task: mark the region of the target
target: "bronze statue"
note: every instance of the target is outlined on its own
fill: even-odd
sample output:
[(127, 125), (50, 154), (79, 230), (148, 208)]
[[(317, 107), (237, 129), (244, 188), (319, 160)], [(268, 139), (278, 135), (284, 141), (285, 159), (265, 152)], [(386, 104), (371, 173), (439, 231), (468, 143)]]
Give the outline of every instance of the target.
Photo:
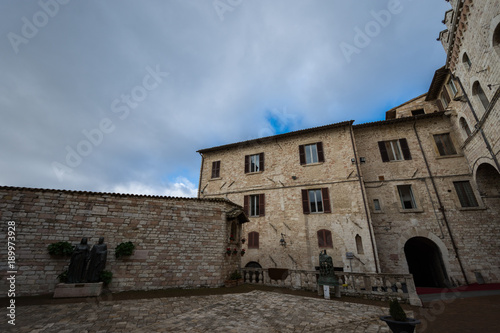
[(332, 257), (326, 254), (326, 250), (320, 252), (319, 259), (319, 267), (320, 275), (318, 280), (318, 284), (321, 285), (338, 286), (339, 284), (334, 272), (334, 269)]
[(107, 246), (104, 242), (104, 237), (100, 237), (99, 242), (92, 247), (90, 254), (90, 260), (87, 273), (87, 282), (99, 282), (101, 273), (104, 269), (106, 264), (107, 254)]
[(89, 246), (87, 243), (87, 238), (82, 238), (81, 243), (75, 246), (73, 253), (71, 257), (70, 266), (69, 264), (67, 279), (67, 283), (79, 283), (85, 281), (85, 276), (86, 268), (88, 261), (89, 250)]

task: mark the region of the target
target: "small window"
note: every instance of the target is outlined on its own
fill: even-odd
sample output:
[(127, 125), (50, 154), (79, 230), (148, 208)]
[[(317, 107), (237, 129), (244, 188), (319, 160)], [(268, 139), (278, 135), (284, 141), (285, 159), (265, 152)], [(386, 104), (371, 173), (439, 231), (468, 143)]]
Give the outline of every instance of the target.
[(468, 138), (471, 134), (471, 132), (466, 120), (462, 117), (459, 122), (460, 124), (460, 126), (467, 136)]
[(331, 213), (330, 203), (328, 189), (326, 188), (321, 188), (323, 189), (303, 190), (302, 191), (303, 210), (304, 214), (315, 213)]
[(493, 35), (493, 42), (492, 40), (493, 47), (500, 56), (500, 24), (498, 24), (495, 29)]
[(264, 171), (264, 153), (259, 153), (261, 154), (247, 155), (245, 157), (245, 173), (249, 173), (260, 172)]
[(448, 80), (448, 87), (449, 87), (453, 97), (456, 95), (458, 91), (453, 79), (450, 78), (449, 82)]
[(263, 194), (258, 194), (256, 195), (245, 195), (244, 198), (244, 210), (247, 215), (253, 217), (265, 216), (265, 195)]
[(487, 108), (488, 109), (490, 103), (486, 95), (479, 82), (477, 81), (473, 84), (472, 91), (474, 97), (480, 102), (486, 112)]
[(375, 199), (373, 200), (374, 210), (377, 211), (381, 211), (381, 208), (379, 199)]
[(378, 141), (379, 148), (383, 162), (395, 161), (406, 160), (412, 160), (411, 156), (407, 141), (406, 139), (398, 139), (400, 140), (382, 141)]
[(249, 249), (253, 248), (254, 249), (258, 249), (259, 247), (259, 233), (254, 231), (255, 232), (252, 232), (248, 233), (248, 247)]
[(469, 57), (468, 57), (467, 53), (464, 52), (462, 59), (462, 62), (468, 71), (471, 68), (472, 64)]
[(317, 143), (305, 145), (300, 145), (299, 148), (300, 165), (311, 164), (320, 162), (324, 162), (324, 155), (322, 142), (317, 142)]
[(216, 161), (212, 162), (212, 174), (211, 178), (219, 178), (220, 176), (220, 167), (221, 161)]
[(469, 181), (459, 181), (457, 182), (453, 182), (455, 188), (462, 207), (478, 207), (478, 203), (476, 199), (470, 184)]
[(457, 153), (454, 146), (449, 133), (443, 133), (445, 134), (440, 134), (434, 135), (434, 139), (438, 150), (440, 155), (441, 156), (452, 155), (456, 155)]
[(401, 202), (402, 208), (405, 209), (416, 209), (417, 207), (412, 190), (412, 189), (411, 185), (398, 185), (397, 187)]
[(333, 248), (332, 237), (332, 235), (330, 231), (325, 229), (322, 229), (317, 232), (318, 242), (318, 247), (323, 248)]
[(412, 110), (411, 112), (413, 117), (414, 116), (421, 115), (425, 114), (425, 113), (424, 109), (416, 109), (418, 110)]
[(360, 235), (358, 233), (355, 238), (356, 246), (358, 255), (359, 254), (364, 254), (363, 244), (362, 243), (362, 239)]

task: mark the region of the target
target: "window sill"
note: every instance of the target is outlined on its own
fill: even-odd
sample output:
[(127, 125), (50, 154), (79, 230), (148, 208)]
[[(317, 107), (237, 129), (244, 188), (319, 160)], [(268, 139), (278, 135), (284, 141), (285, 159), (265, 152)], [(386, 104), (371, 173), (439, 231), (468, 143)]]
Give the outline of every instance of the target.
[(381, 214), (386, 213), (382, 210), (378, 210), (380, 211), (372, 211), (373, 214)]
[(464, 157), (464, 155), (462, 154), (455, 154), (453, 155), (445, 155), (441, 156), (441, 155), (436, 156), (436, 159), (440, 159), (455, 158)]
[(473, 211), (484, 210), (488, 209), (484, 206), (479, 206), (475, 207), (458, 207), (456, 208), (460, 211)]
[(422, 209), (405, 209), (399, 208), (399, 212), (402, 213), (422, 213), (425, 211)]
[(222, 177), (219, 177), (215, 178), (210, 178), (209, 181), (213, 181), (222, 180)]
[(317, 163), (301, 164), (302, 167), (316, 166), (324, 164), (324, 162), (315, 162)]
[(261, 174), (265, 171), (257, 171), (255, 172), (248, 172), (244, 174), (246, 175), (252, 175)]

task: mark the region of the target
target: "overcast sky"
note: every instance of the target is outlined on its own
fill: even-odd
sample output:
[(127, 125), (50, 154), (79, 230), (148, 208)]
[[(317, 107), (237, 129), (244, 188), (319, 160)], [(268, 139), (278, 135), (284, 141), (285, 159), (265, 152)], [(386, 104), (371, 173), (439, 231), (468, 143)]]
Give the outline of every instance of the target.
[(434, 71), (445, 64), (445, 52), (436, 38), (445, 27), (441, 22), (450, 5), (443, 0), (209, 0), (105, 1), (47, 0), (35, 1), (1, 0), (0, 5), (0, 111), (0, 185), (77, 190), (182, 196), (196, 196), (201, 158), (196, 151), (200, 149), (353, 119), (356, 124), (384, 119), (385, 111), (425, 92), (430, 85)]

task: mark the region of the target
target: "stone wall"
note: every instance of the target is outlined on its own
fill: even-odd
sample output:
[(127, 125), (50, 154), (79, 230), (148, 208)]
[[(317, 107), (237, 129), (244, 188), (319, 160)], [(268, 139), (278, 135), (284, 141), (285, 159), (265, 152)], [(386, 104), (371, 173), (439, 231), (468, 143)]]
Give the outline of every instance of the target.
[[(215, 199), (208, 200), (82, 192), (0, 187), (0, 218), (2, 222), (0, 238), (5, 247), (0, 253), (1, 289), (6, 290), (7, 259), (6, 253), (8, 221), (15, 221), (15, 247), (17, 271), (16, 278), (16, 296), (52, 293), (57, 282), (57, 275), (66, 270), (70, 259), (49, 256), (47, 249), (48, 244), (60, 241), (67, 241), (74, 245), (78, 244), (83, 237), (87, 237), (89, 245), (97, 243), (99, 237), (103, 236), (108, 247), (107, 269), (113, 273), (113, 279), (109, 287), (111, 291), (146, 290), (169, 288), (216, 287), (222, 285), (227, 276), (240, 265), (240, 254), (228, 256), (224, 253), (228, 245), (232, 222), (226, 213), (242, 208), (228, 201)], [(115, 258), (114, 251), (118, 243), (132, 241), (136, 247), (134, 254), (127, 258)], [(240, 246), (232, 243), (231, 248)]]

